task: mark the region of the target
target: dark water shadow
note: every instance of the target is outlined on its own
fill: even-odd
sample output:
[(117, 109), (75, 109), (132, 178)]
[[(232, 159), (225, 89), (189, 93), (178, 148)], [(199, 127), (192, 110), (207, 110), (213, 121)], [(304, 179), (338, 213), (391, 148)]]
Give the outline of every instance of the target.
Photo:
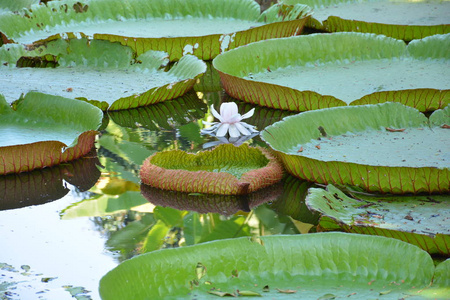
[(46, 168), (23, 173), (0, 176), (0, 210), (4, 210), (20, 208), (33, 205), (38, 205), (57, 200), (65, 196), (69, 191), (67, 184), (71, 184), (81, 192), (89, 190), (97, 181), (101, 173), (97, 166), (100, 165), (98, 158), (95, 151), (93, 151), (83, 158), (78, 159), (71, 162), (61, 164), (50, 168)]

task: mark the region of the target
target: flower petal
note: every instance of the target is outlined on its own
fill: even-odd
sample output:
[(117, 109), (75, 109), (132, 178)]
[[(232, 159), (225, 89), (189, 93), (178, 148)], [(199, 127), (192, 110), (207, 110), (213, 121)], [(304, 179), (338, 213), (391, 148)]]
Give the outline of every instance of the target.
[(211, 112), (215, 118), (217, 118), (221, 123), (223, 120), (223, 119), (215, 109), (213, 105), (211, 105)]
[(238, 137), (240, 136), (240, 132), (239, 131), (236, 127), (236, 125), (239, 123), (234, 123), (236, 124), (230, 124), (229, 127), (229, 133), (230, 137)]
[(227, 121), (227, 123), (230, 123), (231, 124), (240, 122), (242, 118), (240, 114), (238, 113), (230, 117)]
[(217, 122), (212, 122), (202, 121), (202, 124), (205, 125), (215, 125), (219, 123)]
[(245, 119), (251, 117), (254, 113), (255, 108), (252, 108), (251, 110), (243, 115), (242, 115), (241, 119)]
[(216, 133), (216, 136), (219, 137), (225, 136), (229, 129), (230, 125), (230, 124), (225, 123), (221, 123)]
[(235, 126), (239, 131), (242, 135), (249, 135), (252, 133), (244, 127), (241, 123), (235, 123)]
[(245, 122), (241, 122), (239, 123), (251, 132), (254, 133), (258, 133), (259, 131), (254, 128), (256, 127)]
[(232, 123), (229, 121), (234, 115), (238, 114), (238, 108), (236, 103), (232, 102), (225, 102), (227, 103), (222, 103), (220, 109), (220, 114), (222, 118), (221, 122), (223, 122)]

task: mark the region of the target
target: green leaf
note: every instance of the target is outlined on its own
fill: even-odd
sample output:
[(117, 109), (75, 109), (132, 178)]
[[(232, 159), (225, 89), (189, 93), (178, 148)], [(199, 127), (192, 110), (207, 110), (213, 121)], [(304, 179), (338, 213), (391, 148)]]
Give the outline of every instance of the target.
[(320, 222), (321, 228), (327, 230), (334, 229), (335, 225), (328, 223), (330, 219), (347, 232), (381, 235), (396, 238), (413, 244), (432, 254), (450, 255), (450, 230), (445, 224), (450, 215), (450, 203), (447, 196), (434, 195), (430, 196), (382, 196), (372, 197), (360, 195), (355, 199), (349, 197), (332, 185), (328, 185), (327, 190), (315, 188), (310, 189), (306, 201), (309, 208), (319, 212), (328, 217), (324, 222)]
[[(103, 300), (128, 298), (139, 299), (147, 299), (185, 298), (208, 299), (208, 291), (262, 291), (264, 286), (270, 284), (272, 290), (264, 292), (264, 296), (288, 299), (289, 295), (277, 291), (296, 290), (304, 299), (317, 299), (331, 290), (336, 297), (345, 297), (351, 293), (357, 292), (358, 297), (362, 299), (375, 298), (388, 289), (392, 290), (389, 296), (399, 298), (405, 293), (415, 295), (430, 284), (435, 270), (431, 257), (427, 253), (412, 245), (394, 239), (372, 236), (356, 235), (341, 233), (322, 233), (302, 235), (261, 237), (263, 244), (251, 242), (246, 238), (224, 240), (192, 246), (147, 253), (124, 262), (104, 276), (100, 282), (100, 294)], [(191, 290), (189, 283), (192, 279), (198, 262), (208, 269), (203, 279), (209, 284), (200, 283)], [(159, 275), (168, 269), (176, 269), (176, 272), (165, 273), (163, 277)], [(231, 277), (233, 270), (239, 270), (239, 277)]]
[(33, 4), (37, 4), (41, 1), (39, 0), (2, 0), (0, 4), (0, 14), (13, 11), (17, 11), (23, 8), (28, 8)]
[[(0, 78), (5, 82), (0, 90), (10, 102), (23, 92), (34, 90), (49, 94), (85, 100), (103, 109), (118, 110), (133, 108), (156, 103), (181, 96), (193, 87), (198, 77), (206, 71), (206, 66), (202, 61), (191, 55), (183, 56), (168, 72), (164, 69), (168, 62), (167, 54), (159, 51), (147, 51), (135, 59), (131, 48), (107, 41), (80, 39), (68, 40), (57, 40), (29, 51), (19, 46), (13, 47), (6, 45), (0, 48), (1, 73)], [(54, 68), (18, 68), (15, 61), (24, 56), (41, 57), (46, 54), (54, 55), (58, 65)], [(23, 80), (28, 82), (27, 86), (22, 85)], [(51, 85), (41, 83), (51, 81)]]
[(11, 173), (17, 173), (51, 166), (79, 158), (89, 153), (94, 145), (95, 131), (101, 123), (102, 113), (99, 109), (83, 102), (57, 96), (52, 96), (30, 91), (22, 100), (17, 103), (15, 110), (6, 108), (4, 98), (0, 97), (0, 135), (0, 154), (2, 158), (0, 162), (0, 175)]
[[(274, 40), (262, 41), (224, 53), (214, 59), (213, 64), (220, 74), (225, 91), (233, 97), (250, 103), (273, 108), (294, 111), (303, 111), (340, 106), (370, 104), (388, 102), (399, 102), (423, 111), (432, 111), (446, 106), (449, 102), (449, 85), (446, 78), (450, 75), (446, 66), (450, 58), (447, 50), (450, 39), (450, 34), (414, 42), (408, 47), (403, 41), (373, 34), (351, 33), (346, 32), (325, 35), (321, 34), (312, 34)], [(353, 88), (347, 88), (350, 82)], [(347, 51), (350, 46), (353, 51)]]
[(141, 170), (141, 179), (143, 183), (162, 189), (193, 193), (203, 193), (233, 195), (246, 194), (271, 185), (281, 180), (283, 170), (277, 161), (265, 150), (261, 148), (253, 148), (245, 144), (239, 147), (229, 144), (223, 144), (210, 151), (205, 151), (193, 154), (178, 150), (159, 152), (145, 160)]
[(68, 39), (87, 37), (91, 39), (107, 40), (129, 46), (138, 55), (149, 50), (168, 51), (171, 60), (177, 60), (186, 54), (193, 54), (204, 60), (210, 60), (221, 52), (259, 40), (296, 35), (301, 31), (311, 11), (309, 7), (302, 5), (289, 6), (280, 4), (261, 15), (259, 5), (252, 0), (229, 0), (225, 1), (201, 0), (181, 1), (177, 0), (155, 1), (138, 0), (130, 1), (115, 0), (91, 1), (68, 0), (59, 3), (50, 2), (43, 6), (33, 6), (31, 10), (27, 10), (15, 15), (11, 14), (0, 16), (0, 31), (16, 43), (28, 44), (61, 38)]
[[(261, 134), (262, 139), (274, 149), (289, 173), (300, 178), (325, 184), (329, 183), (354, 186), (370, 191), (379, 191), (397, 194), (402, 193), (439, 192), (443, 193), (449, 191), (450, 171), (450, 161), (444, 153), (450, 130), (431, 125), (429, 128), (429, 120), (417, 110), (398, 103), (382, 103), (384, 104), (332, 108), (325, 110), (310, 111), (286, 118), (266, 128)], [(326, 131), (327, 137), (324, 137), (322, 131)]]
[[(331, 32), (344, 31), (368, 32), (380, 34), (408, 41), (422, 38), (436, 34), (450, 33), (447, 15), (446, 14), (450, 5), (447, 1), (421, 1), (417, 2), (411, 1), (397, 1), (379, 0), (375, 1), (365, 0), (358, 1), (354, 0), (350, 1), (340, 0), (283, 0), (283, 2), (292, 4), (299, 3), (305, 4), (313, 7), (314, 11), (313, 17), (306, 25), (310, 27)], [(430, 16), (427, 18), (423, 18), (424, 15)]]

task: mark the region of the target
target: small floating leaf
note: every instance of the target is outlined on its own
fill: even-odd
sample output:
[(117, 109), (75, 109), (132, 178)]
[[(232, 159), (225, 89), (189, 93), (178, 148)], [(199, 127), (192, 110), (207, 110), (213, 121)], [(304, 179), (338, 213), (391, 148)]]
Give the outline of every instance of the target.
[(277, 289), (279, 288), (275, 289), (280, 293), (291, 294), (297, 293), (297, 290), (287, 289)]
[(208, 291), (208, 293), (216, 296), (223, 297), (237, 297), (236, 294), (227, 292), (215, 291)]
[(256, 292), (252, 291), (242, 291), (238, 290), (237, 292), (239, 296), (251, 296), (262, 297), (262, 295)]
[(197, 262), (196, 270), (195, 268), (197, 279), (199, 280), (205, 276), (206, 274), (206, 268), (203, 264), (199, 262), (198, 264)]

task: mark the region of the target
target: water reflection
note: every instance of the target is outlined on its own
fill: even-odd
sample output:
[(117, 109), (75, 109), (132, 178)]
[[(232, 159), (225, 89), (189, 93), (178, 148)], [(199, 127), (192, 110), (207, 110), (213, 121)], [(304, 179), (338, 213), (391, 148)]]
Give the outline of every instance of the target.
[[(221, 90), (204, 84), (184, 97), (141, 108), (107, 113), (96, 142), (98, 158), (81, 160), (51, 168), (23, 174), (0, 177), (0, 209), (9, 209), (44, 203), (39, 206), (31, 206), (26, 210), (4, 211), (2, 217), (16, 220), (29, 219), (27, 213), (38, 214), (35, 218), (41, 218), (45, 211), (57, 220), (31, 227), (25, 222), (13, 225), (11, 221), (0, 225), (3, 241), (12, 247), (10, 253), (6, 255), (7, 263), (38, 265), (41, 260), (51, 265), (53, 260), (42, 254), (37, 261), (35, 251), (45, 251), (54, 256), (64, 247), (64, 258), (81, 256), (93, 259), (87, 263), (78, 260), (68, 267), (53, 264), (55, 269), (48, 275), (66, 277), (73, 272), (64, 270), (76, 269), (76, 278), (97, 278), (81, 283), (96, 295), (98, 274), (91, 276), (91, 268), (105, 271), (105, 260), (119, 262), (138, 254), (165, 248), (186, 246), (219, 239), (276, 234), (296, 234), (309, 232), (316, 219), (308, 215), (303, 200), (307, 184), (289, 176), (278, 185), (244, 197), (201, 195), (182, 195), (176, 192), (166, 192), (140, 185), (139, 170), (144, 159), (159, 151), (179, 149), (189, 152), (203, 151), (205, 143), (222, 143), (213, 136), (200, 136), (200, 131), (203, 127), (202, 120), (213, 119), (207, 108), (213, 104), (216, 108), (223, 102), (236, 101), (240, 112), (250, 111), (254, 106), (229, 97)], [(255, 113), (248, 121), (260, 130), (292, 113), (256, 106)], [(34, 241), (33, 251), (17, 256), (19, 241)], [(253, 136), (247, 140), (227, 141), (268, 147), (258, 136)], [(66, 182), (75, 185), (78, 191), (89, 191), (75, 197), (69, 193)], [(218, 81), (213, 73), (209, 80), (215, 85)], [(45, 203), (65, 196), (62, 202)], [(60, 227), (60, 235), (50, 231)], [(74, 278), (70, 284), (80, 284)], [(55, 240), (52, 236), (64, 236)], [(61, 243), (72, 245), (65, 248)], [(22, 226), (22, 233), (17, 229)]]
[(163, 190), (151, 187), (141, 183), (141, 193), (152, 204), (164, 207), (171, 207), (180, 210), (194, 211), (200, 213), (216, 213), (227, 216), (232, 215), (240, 211), (249, 212), (256, 207), (264, 203), (276, 201), (281, 195), (283, 191), (283, 185), (279, 183), (250, 194), (241, 196), (225, 195), (218, 195), (180, 192)]
[(4, 176), (0, 176), (0, 210), (6, 210), (41, 204), (53, 201), (64, 197), (69, 191), (67, 184), (71, 184), (80, 192), (84, 192), (90, 189), (97, 181), (100, 176), (100, 172), (97, 167), (99, 163), (95, 150), (86, 157), (70, 162), (51, 167), (18, 174), (12, 174)]

